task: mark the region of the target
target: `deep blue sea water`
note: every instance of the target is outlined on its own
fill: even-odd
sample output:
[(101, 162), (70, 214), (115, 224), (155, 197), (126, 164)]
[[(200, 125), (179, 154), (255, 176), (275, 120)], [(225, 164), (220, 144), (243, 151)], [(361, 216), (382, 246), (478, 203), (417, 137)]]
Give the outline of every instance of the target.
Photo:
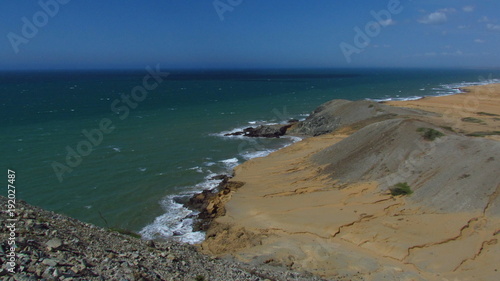
[(332, 99), (410, 99), (431, 95), (442, 95), (456, 93), (459, 86), (499, 82), (500, 71), (478, 70), (348, 70), (171, 71), (155, 89), (148, 92), (142, 101), (123, 100), (124, 95), (129, 97), (135, 87), (141, 85), (148, 71), (85, 71), (0, 73), (0, 128), (1, 154), (4, 167), (17, 171), (17, 198), (25, 200), (32, 204), (102, 226), (125, 228), (139, 232), (146, 238), (174, 236), (183, 241), (194, 242), (203, 240), (203, 233), (193, 233), (190, 226), (192, 213), (176, 202), (175, 198), (217, 186), (217, 181), (209, 179), (216, 174), (228, 173), (238, 164), (250, 158), (262, 156), (299, 140), (292, 138), (271, 140), (222, 137), (225, 132), (261, 123), (281, 123), (293, 118), (302, 119), (320, 104)]

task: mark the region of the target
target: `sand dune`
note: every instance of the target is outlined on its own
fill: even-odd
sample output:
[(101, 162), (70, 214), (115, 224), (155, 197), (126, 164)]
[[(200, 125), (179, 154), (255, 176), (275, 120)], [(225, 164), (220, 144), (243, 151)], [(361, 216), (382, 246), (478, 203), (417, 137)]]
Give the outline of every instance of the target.
[[(500, 100), (500, 85), (467, 88), (468, 93), (453, 96), (423, 99), (418, 101), (391, 103), (393, 105), (406, 106), (419, 110), (384, 109), (383, 119), (369, 103), (332, 102), (316, 110), (323, 116), (313, 116), (308, 120), (347, 120), (346, 115), (354, 116), (351, 121), (332, 125), (323, 122), (319, 131), (309, 130), (314, 122), (300, 125), (295, 131), (319, 136), (309, 138), (265, 157), (251, 160), (236, 168), (233, 180), (245, 183), (242, 187), (226, 195), (225, 215), (216, 219), (209, 228), (206, 241), (199, 247), (212, 255), (231, 256), (247, 262), (285, 265), (292, 269), (309, 271), (332, 280), (499, 280), (500, 247), (498, 243), (500, 231), (500, 145), (494, 132), (499, 130)], [(414, 194), (404, 196), (392, 196), (389, 190), (393, 185), (405, 182), (409, 185)], [(368, 113), (359, 118), (346, 111), (330, 110), (329, 105), (335, 107), (361, 108)], [(486, 137), (467, 137), (467, 133), (490, 132)], [(471, 107), (452, 106), (471, 103)], [(475, 118), (482, 121), (469, 122)]]

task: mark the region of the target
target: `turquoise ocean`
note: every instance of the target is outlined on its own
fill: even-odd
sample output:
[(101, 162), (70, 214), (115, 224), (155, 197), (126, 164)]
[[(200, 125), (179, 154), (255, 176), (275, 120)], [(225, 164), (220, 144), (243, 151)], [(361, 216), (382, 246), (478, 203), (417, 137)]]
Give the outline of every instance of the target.
[[(123, 96), (130, 96), (133, 89), (141, 84), (148, 71), (98, 71), (0, 72), (0, 126), (1, 158), (5, 170), (11, 169), (16, 172), (17, 199), (100, 226), (122, 228), (141, 233), (145, 239), (168, 237), (191, 243), (200, 242), (204, 237), (203, 233), (193, 232), (191, 227), (193, 214), (179, 203), (200, 190), (215, 188), (219, 182), (210, 178), (219, 174), (229, 174), (235, 166), (251, 158), (264, 156), (280, 148), (300, 140), (292, 137), (277, 139), (247, 139), (240, 137), (223, 137), (225, 133), (250, 126), (267, 123), (283, 123), (291, 119), (303, 119), (320, 104), (333, 99), (346, 99), (401, 100), (457, 93), (462, 86), (499, 82), (499, 70), (347, 69), (339, 70), (262, 70), (240, 71), (173, 71), (140, 101), (124, 101)], [(107, 132), (101, 131), (102, 137), (95, 131), (102, 129), (103, 122)]]

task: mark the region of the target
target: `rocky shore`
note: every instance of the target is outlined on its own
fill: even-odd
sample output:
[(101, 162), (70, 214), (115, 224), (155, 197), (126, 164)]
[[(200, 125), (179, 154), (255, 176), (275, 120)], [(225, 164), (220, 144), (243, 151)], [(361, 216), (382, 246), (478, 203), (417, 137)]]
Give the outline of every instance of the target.
[[(241, 263), (200, 254), (195, 247), (170, 241), (143, 241), (131, 233), (125, 235), (114, 230), (105, 229), (29, 205), (21, 201), (17, 201), (15, 215), (15, 253), (13, 273), (10, 272), (9, 257), (11, 247), (8, 243), (12, 228), (7, 229), (9, 225), (7, 212), (2, 208), (0, 219), (1, 224), (0, 239), (0, 258), (1, 264), (0, 279), (8, 281), (15, 280), (118, 280), (187, 280), (191, 281), (212, 280), (322, 280), (314, 277), (289, 271), (282, 268), (262, 267), (255, 267)], [(7, 198), (0, 196), (0, 204), (7, 207)]]

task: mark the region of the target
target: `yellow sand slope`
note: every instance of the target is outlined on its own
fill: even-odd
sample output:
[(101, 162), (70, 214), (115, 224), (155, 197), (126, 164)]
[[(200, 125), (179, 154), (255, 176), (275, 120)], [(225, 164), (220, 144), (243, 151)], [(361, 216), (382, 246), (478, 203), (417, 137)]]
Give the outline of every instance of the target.
[[(340, 128), (332, 133), (306, 139), (263, 158), (253, 159), (236, 168), (233, 181), (244, 182), (243, 187), (226, 195), (225, 215), (216, 219), (208, 231), (206, 241), (200, 246), (202, 250), (213, 255), (230, 255), (247, 262), (285, 265), (294, 270), (306, 270), (333, 280), (500, 280), (500, 274), (500, 155), (500, 142), (494, 132), (500, 130), (500, 84), (468, 88), (468, 93), (444, 97), (426, 98), (418, 101), (390, 103), (438, 113), (429, 115), (398, 117), (368, 125), (351, 134), (353, 127)], [(415, 192), (408, 196), (390, 196), (389, 187), (398, 182), (407, 182)], [(434, 140), (424, 139), (418, 128), (432, 128), (445, 134)], [(471, 133), (489, 136), (476, 138), (464, 136)]]

